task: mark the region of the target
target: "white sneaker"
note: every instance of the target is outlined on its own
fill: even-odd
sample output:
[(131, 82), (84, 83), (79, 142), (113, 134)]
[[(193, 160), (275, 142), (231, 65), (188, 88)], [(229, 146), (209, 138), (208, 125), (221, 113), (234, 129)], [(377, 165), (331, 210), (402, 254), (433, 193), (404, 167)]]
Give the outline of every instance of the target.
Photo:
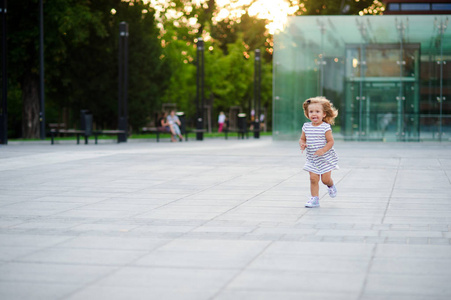
[(310, 208), (318, 207), (320, 206), (319, 201), (319, 197), (314, 196), (316, 197), (311, 197), (309, 201), (305, 204), (305, 207)]
[(333, 186), (329, 187), (328, 188), (328, 192), (330, 197), (332, 198), (336, 197), (337, 193), (337, 190), (334, 184)]

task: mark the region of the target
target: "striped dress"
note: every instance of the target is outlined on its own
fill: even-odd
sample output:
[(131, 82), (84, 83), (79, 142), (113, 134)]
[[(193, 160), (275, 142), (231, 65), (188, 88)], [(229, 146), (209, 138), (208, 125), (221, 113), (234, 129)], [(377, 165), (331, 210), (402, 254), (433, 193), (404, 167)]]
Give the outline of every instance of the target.
[(331, 130), (330, 124), (324, 122), (318, 126), (313, 126), (311, 122), (303, 124), (302, 131), (305, 133), (307, 146), (306, 151), (306, 162), (304, 168), (304, 170), (317, 174), (323, 174), (335, 169), (338, 169), (338, 157), (333, 147), (331, 149), (321, 156), (313, 155), (316, 151), (324, 147), (327, 143), (325, 135), (327, 131)]

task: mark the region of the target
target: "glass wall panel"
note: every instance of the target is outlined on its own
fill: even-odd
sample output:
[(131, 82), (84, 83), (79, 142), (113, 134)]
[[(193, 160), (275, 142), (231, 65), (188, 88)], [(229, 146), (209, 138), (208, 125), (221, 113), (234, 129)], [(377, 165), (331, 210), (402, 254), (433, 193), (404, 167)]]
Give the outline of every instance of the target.
[(451, 140), (451, 35), (446, 29), (449, 16), (440, 15), (416, 16), (392, 16), (313, 16), (291, 17), (283, 30), (274, 36), (274, 112), (273, 136), (275, 140), (300, 138), (302, 124), (308, 120), (303, 116), (302, 103), (309, 97), (324, 96), (331, 100), (340, 111), (333, 131), (337, 137), (347, 140), (415, 141), (424, 140)]

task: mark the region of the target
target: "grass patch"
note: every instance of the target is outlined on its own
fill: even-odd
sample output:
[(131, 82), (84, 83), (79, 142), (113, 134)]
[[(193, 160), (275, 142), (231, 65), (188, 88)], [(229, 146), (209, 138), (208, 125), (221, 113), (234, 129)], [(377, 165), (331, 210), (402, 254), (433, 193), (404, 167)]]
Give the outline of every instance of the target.
[[(133, 139), (152, 139), (150, 138), (156, 139), (156, 135), (154, 134), (133, 134), (128, 138)], [(204, 139), (205, 138), (225, 138), (225, 134), (223, 133), (214, 132), (210, 133), (207, 132), (203, 134)], [(160, 138), (170, 138), (170, 134), (168, 133), (160, 133)], [(239, 133), (233, 132), (229, 132), (227, 137), (237, 137)], [(261, 131), (260, 136), (272, 136), (272, 132), (262, 132)], [(190, 134), (189, 132), (189, 139), (195, 139), (196, 134), (191, 132)], [(253, 133), (249, 131), (249, 136), (253, 138)]]

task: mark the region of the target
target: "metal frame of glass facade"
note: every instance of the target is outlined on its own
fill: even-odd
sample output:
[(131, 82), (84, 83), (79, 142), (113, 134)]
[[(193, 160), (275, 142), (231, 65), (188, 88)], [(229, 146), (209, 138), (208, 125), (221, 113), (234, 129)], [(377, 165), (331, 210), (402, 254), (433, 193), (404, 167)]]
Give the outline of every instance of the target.
[(302, 110), (302, 103), (308, 98), (316, 96), (324, 96), (333, 102), (339, 112), (334, 133), (346, 140), (413, 141), (430, 140), (451, 141), (451, 31), (447, 29), (450, 15), (423, 15), (391, 16), (308, 16), (290, 17), (284, 29), (274, 35), (273, 118), (273, 139), (278, 140), (291, 140), (299, 138), (303, 121), (307, 121)]

